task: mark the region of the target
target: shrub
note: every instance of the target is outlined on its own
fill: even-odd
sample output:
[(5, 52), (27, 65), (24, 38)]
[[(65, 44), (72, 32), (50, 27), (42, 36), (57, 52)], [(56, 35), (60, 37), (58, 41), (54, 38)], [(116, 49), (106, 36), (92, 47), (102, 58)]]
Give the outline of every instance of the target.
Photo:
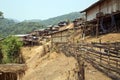
[(18, 61), (20, 52), (20, 46), (21, 48), (23, 43), (19, 41), (19, 39), (18, 38), (13, 36), (10, 36), (8, 37), (2, 41), (1, 47), (3, 47), (1, 49), (3, 58), (2, 61), (4, 63), (16, 63)]

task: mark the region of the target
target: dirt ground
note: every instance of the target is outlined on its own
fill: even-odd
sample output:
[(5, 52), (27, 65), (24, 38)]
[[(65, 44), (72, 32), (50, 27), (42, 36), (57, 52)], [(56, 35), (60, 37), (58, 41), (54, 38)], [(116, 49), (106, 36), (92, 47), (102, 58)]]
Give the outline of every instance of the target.
[[(33, 47), (26, 47), (22, 48), (22, 54), (24, 57), (26, 61), (26, 63), (28, 67), (27, 71), (26, 71), (24, 76), (22, 80), (78, 80), (78, 74), (77, 76), (78, 68), (77, 61), (72, 57), (66, 57), (63, 53), (49, 52), (45, 54), (44, 51), (44, 47), (42, 46), (35, 46)], [(99, 71), (93, 67), (89, 63), (85, 62), (86, 67), (85, 68), (85, 80), (112, 80), (103, 73)], [(115, 33), (113, 34), (107, 34), (103, 36), (103, 35), (98, 38), (86, 38), (85, 41), (90, 43), (93, 42), (98, 42), (100, 38), (102, 41), (103, 42), (120, 42), (120, 33)]]
[[(44, 56), (40, 56), (43, 54), (43, 46), (37, 46), (30, 48), (31, 47), (26, 47), (22, 49), (23, 51), (23, 56), (25, 57), (26, 63), (28, 67), (27, 71), (26, 71), (24, 76), (22, 80), (78, 80), (78, 78), (77, 74), (78, 70), (77, 61), (72, 57), (66, 57), (64, 54), (60, 53), (52, 52), (54, 53), (48, 53)], [(97, 70), (88, 63), (86, 63), (84, 64), (88, 66), (86, 67), (85, 68), (85, 80), (112, 80), (106, 76), (102, 73)]]
[(22, 80), (77, 80), (77, 76), (76, 72), (79, 71), (76, 69), (78, 69), (76, 60), (72, 57), (66, 57), (64, 54), (60, 53), (52, 52), (54, 53), (48, 53), (44, 56), (41, 57), (41, 56), (43, 53), (43, 48), (42, 46), (39, 46), (31, 48), (27, 47), (22, 49), (23, 51), (23, 56), (25, 57), (26, 61), (26, 63), (28, 67), (27, 72), (26, 70), (25, 75)]
[(100, 38), (101, 40), (101, 42), (120, 42), (120, 33), (111, 33), (103, 35), (102, 35), (97, 38), (93, 37), (94, 38), (90, 37), (92, 38), (88, 37), (84, 40), (89, 43), (94, 42), (99, 42)]
[(92, 65), (86, 62), (85, 61), (85, 65), (87, 65), (85, 68), (85, 80), (112, 80), (112, 79), (108, 77), (103, 73), (94, 68)]

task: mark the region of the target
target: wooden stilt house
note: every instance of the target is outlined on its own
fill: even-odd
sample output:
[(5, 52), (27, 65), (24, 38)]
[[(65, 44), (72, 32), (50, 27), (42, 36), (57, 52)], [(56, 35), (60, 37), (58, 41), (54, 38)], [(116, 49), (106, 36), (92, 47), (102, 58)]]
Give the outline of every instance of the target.
[(70, 24), (60, 27), (62, 26), (60, 26), (58, 31), (57, 31), (50, 33), (51, 37), (51, 40), (54, 45), (54, 43), (57, 44), (63, 44), (68, 42), (68, 38), (70, 35), (69, 31), (71, 30), (69, 29), (73, 29), (74, 26), (73, 23), (70, 23)]
[[(120, 30), (120, 0), (101, 0), (97, 1), (97, 2), (93, 4), (89, 7), (82, 11), (81, 12), (81, 13), (85, 13), (86, 19), (86, 23), (90, 25), (88, 25), (84, 26), (88, 29), (85, 29), (85, 32), (91, 32), (91, 35), (95, 35), (98, 36), (100, 34), (111, 32), (119, 32)], [(90, 29), (90, 31), (87, 30)]]

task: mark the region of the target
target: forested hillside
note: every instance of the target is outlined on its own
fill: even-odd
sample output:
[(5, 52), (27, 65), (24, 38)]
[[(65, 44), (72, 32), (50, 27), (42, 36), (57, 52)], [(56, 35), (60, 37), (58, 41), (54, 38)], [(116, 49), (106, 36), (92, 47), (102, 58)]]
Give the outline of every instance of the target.
[(9, 19), (4, 18), (6, 19), (0, 19), (0, 35), (6, 36), (10, 35), (19, 34), (23, 34), (28, 33), (32, 31), (37, 29), (46, 28), (46, 26), (51, 25), (53, 25), (59, 23), (61, 21), (70, 20), (71, 21), (75, 19), (76, 18), (80, 17), (81, 16), (80, 13), (76, 12), (72, 12), (74, 13), (71, 13), (64, 15), (52, 18), (45, 20), (38, 20), (40, 19), (36, 20), (29, 20), (21, 22), (17, 22), (13, 20)]
[(16, 24), (12, 27), (16, 28), (11, 32), (13, 33), (20, 34), (24, 33), (28, 33), (34, 30), (41, 29), (45, 27), (45, 26), (38, 22), (21, 22)]
[(4, 36), (8, 36), (6, 35), (11, 34), (12, 30), (14, 29), (13, 26), (15, 23), (13, 20), (5, 19), (0, 19), (0, 35)]
[(5, 36), (17, 34), (23, 34), (31, 32), (31, 31), (45, 27), (46, 26), (44, 26), (38, 22), (20, 22), (18, 23), (12, 20), (6, 19), (0, 19), (0, 35)]
[(64, 21), (68, 20), (72, 21), (77, 18), (81, 17), (81, 14), (78, 12), (74, 12), (67, 14), (60, 16), (59, 16), (45, 20), (42, 21), (43, 24), (48, 25), (56, 24), (60, 22), (60, 21)]

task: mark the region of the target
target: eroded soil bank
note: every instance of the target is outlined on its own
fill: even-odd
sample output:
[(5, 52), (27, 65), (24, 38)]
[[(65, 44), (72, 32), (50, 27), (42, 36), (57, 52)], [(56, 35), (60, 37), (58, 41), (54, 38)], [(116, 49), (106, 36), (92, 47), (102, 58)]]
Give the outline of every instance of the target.
[(35, 47), (31, 47), (33, 48), (27, 47), (26, 47), (22, 49), (23, 55), (26, 61), (26, 63), (28, 67), (28, 68), (24, 77), (23, 76), (23, 80), (78, 80), (78, 74), (77, 76), (78, 68), (77, 61), (72, 57), (67, 57), (62, 53), (58, 53), (54, 52), (50, 53), (46, 53), (43, 57), (42, 55), (44, 54), (44, 50), (43, 46), (37, 46)]

